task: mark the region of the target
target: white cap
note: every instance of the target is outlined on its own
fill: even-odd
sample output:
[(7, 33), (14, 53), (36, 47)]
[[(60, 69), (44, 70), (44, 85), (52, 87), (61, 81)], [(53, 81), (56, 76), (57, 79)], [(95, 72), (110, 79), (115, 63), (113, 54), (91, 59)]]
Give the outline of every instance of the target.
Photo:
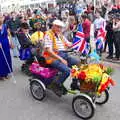
[(60, 20), (54, 20), (53, 23), (53, 25), (57, 25), (63, 27), (65, 27), (65, 24)]

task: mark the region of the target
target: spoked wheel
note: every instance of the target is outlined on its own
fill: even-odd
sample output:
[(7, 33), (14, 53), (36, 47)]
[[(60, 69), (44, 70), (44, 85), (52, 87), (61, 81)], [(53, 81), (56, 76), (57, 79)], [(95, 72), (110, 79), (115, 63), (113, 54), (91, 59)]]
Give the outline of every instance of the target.
[(31, 82), (30, 85), (30, 90), (33, 97), (37, 100), (41, 101), (45, 98), (46, 94), (45, 87), (43, 83), (41, 82), (35, 81), (35, 80)]
[(101, 95), (96, 97), (95, 102), (96, 104), (101, 105), (106, 103), (109, 99), (109, 93), (107, 89), (101, 93)]
[(93, 117), (95, 110), (94, 106), (90, 99), (89, 98), (82, 95), (78, 95), (80, 96), (76, 96), (73, 100), (72, 105), (73, 110), (77, 116), (83, 119), (89, 119)]

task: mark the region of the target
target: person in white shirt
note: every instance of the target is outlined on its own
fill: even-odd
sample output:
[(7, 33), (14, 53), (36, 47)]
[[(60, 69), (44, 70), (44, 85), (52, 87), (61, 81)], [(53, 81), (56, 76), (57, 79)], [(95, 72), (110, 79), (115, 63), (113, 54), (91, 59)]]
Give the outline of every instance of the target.
[[(101, 28), (105, 30), (106, 26), (106, 22), (104, 18), (102, 18), (99, 10), (97, 10), (95, 15), (96, 17), (96, 18), (93, 24), (94, 24), (94, 28), (95, 38), (97, 37), (98, 32)], [(100, 50), (96, 52), (100, 53), (98, 54), (101, 55), (102, 51), (103, 50)], [(107, 43), (106, 44), (107, 46)]]
[(106, 22), (104, 18), (102, 18), (99, 11), (96, 11), (96, 15), (95, 13), (96, 18), (94, 22), (94, 26), (95, 30), (97, 30), (103, 27), (105, 30), (106, 24)]
[(61, 16), (62, 20), (67, 17), (68, 19), (69, 15), (69, 10), (68, 9), (65, 9), (61, 12)]

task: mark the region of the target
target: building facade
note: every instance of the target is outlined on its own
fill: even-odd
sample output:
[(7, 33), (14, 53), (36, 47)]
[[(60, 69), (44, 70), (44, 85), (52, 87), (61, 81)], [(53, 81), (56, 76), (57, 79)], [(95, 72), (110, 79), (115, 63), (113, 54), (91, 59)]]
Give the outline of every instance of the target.
[(51, 3), (54, 7), (56, 4), (56, 0), (0, 0), (0, 11), (4, 12), (8, 12), (22, 10), (29, 8), (37, 8), (41, 6), (44, 8), (48, 8), (48, 7)]
[[(74, 1), (72, 0), (0, 0), (0, 11), (5, 12), (15, 11), (22, 10), (29, 8), (36, 8), (40, 6), (43, 6), (41, 7), (47, 8), (51, 6), (55, 6), (57, 4), (55, 3), (61, 2), (65, 2)], [(100, 3), (104, 3), (104, 1), (110, 1), (108, 2), (112, 3), (119, 5), (118, 4), (120, 5), (120, 0), (82, 0), (85, 2), (89, 4), (91, 2), (98, 4)], [(74, 0), (76, 1), (78, 0)]]

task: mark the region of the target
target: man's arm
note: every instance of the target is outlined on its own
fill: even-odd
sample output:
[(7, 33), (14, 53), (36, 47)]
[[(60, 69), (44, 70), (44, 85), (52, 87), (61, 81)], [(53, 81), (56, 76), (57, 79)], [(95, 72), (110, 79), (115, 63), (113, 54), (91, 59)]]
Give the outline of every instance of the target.
[(67, 38), (63, 36), (63, 38), (65, 42), (65, 46), (69, 48), (72, 46), (72, 42), (71, 42), (66, 39)]

